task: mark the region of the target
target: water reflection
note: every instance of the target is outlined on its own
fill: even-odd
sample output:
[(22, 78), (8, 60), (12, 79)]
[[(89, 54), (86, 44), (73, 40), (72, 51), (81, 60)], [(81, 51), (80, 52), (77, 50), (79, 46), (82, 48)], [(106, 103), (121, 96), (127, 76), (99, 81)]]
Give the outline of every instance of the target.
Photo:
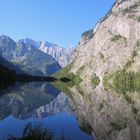
[(40, 123), (46, 126), (53, 131), (54, 136), (53, 137), (54, 140), (58, 139), (61, 135), (63, 131), (63, 133), (66, 139), (77, 140), (77, 139), (84, 140), (90, 140), (93, 138), (92, 137), (84, 132), (79, 128), (77, 120), (72, 110), (67, 97), (65, 94), (50, 84), (48, 83), (36, 83), (32, 82), (34, 83), (21, 84), (17, 84), (14, 88), (10, 88), (6, 90), (1, 91), (0, 104), (0, 139), (4, 140), (7, 139), (8, 134), (12, 134), (20, 137), (25, 126), (28, 122), (36, 123)]
[(107, 90), (103, 87), (98, 87), (94, 89), (90, 88), (86, 89), (83, 88), (79, 90), (79, 88), (75, 87), (71, 88), (72, 97), (70, 99), (70, 103), (74, 111), (74, 112), (78, 118), (79, 125), (84, 128), (82, 129), (88, 128), (87, 132), (88, 131), (91, 131), (94, 138), (98, 140), (139, 140), (140, 138), (140, 93), (138, 92), (132, 92), (134, 93), (129, 92), (124, 94), (119, 93), (112, 89)]
[(48, 104), (43, 105), (37, 108), (31, 112), (26, 114), (24, 114), (24, 118), (34, 117), (42, 119), (42, 118), (52, 116), (59, 113), (64, 112), (65, 112), (69, 115), (72, 115), (73, 113), (69, 104), (68, 99), (63, 92), (60, 92), (58, 96), (52, 101)]
[(17, 135), (21, 135), (23, 129), (28, 122), (39, 123), (45, 124), (49, 129), (53, 130), (54, 134), (53, 138), (54, 140), (59, 139), (63, 132), (66, 139), (70, 139), (75, 140), (79, 139), (82, 140), (89, 140), (93, 139), (90, 135), (92, 134), (93, 138), (99, 140), (139, 140), (140, 138), (140, 92), (136, 91), (132, 91), (120, 93), (113, 89), (107, 89), (99, 86), (95, 88), (91, 87), (87, 88), (83, 87), (77, 87), (75, 86), (69, 89), (65, 94), (50, 84), (46, 83), (27, 83), (29, 84), (17, 85), (14, 88), (3, 91), (1, 91), (6, 93), (0, 97), (0, 137), (5, 140), (8, 133)]
[(48, 84), (38, 83), (27, 83), (29, 84), (24, 84), (19, 86), (19, 85), (15, 87), (15, 88), (9, 91), (9, 89), (0, 99), (0, 119), (3, 119), (10, 115), (13, 115), (14, 117), (21, 118), (26, 114), (31, 111), (40, 106), (45, 104), (49, 104), (50, 102), (56, 98), (60, 91), (56, 88), (52, 86), (53, 85), (46, 83)]

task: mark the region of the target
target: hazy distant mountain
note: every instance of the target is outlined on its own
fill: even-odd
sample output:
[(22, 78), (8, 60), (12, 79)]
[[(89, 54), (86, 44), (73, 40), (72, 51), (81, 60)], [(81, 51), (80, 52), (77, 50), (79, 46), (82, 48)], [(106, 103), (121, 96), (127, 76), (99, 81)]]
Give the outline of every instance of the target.
[(56, 47), (59, 45), (52, 43), (49, 42), (45, 40), (43, 41), (38, 41), (37, 43), (39, 48), (41, 45), (44, 45), (48, 47), (53, 47), (51, 46)]
[(22, 39), (17, 42), (26, 44), (26, 46), (33, 46), (37, 48), (38, 48), (38, 43), (35, 41), (29, 38), (24, 38), (26, 39)]
[(33, 47), (37, 48), (43, 52), (50, 55), (57, 60), (62, 67), (66, 66), (68, 64), (71, 57), (72, 53), (74, 49), (74, 47), (66, 47), (68, 48), (60, 47), (59, 45), (52, 43), (49, 42), (45, 40), (43, 41), (35, 41), (29, 38), (24, 38), (26, 39), (22, 39), (17, 42), (23, 43), (27, 46), (35, 46)]
[(0, 54), (8, 61), (15, 63), (15, 64), (21, 66), (19, 67), (27, 73), (34, 75), (50, 75), (54, 73), (60, 69), (61, 67), (57, 61), (51, 56), (47, 54), (43, 53), (43, 52), (36, 48), (37, 47), (35, 42), (34, 41), (30, 39), (22, 40), (18, 41), (17, 43), (15, 42), (10, 38), (6, 36), (2, 35), (1, 37), (0, 35)]
[(59, 46), (55, 44), (51, 44), (46, 41), (41, 41), (39, 45), (39, 49), (47, 54), (49, 54), (55, 58), (63, 68), (65, 66), (69, 63), (73, 50), (74, 50), (74, 47), (70, 47), (64, 48)]

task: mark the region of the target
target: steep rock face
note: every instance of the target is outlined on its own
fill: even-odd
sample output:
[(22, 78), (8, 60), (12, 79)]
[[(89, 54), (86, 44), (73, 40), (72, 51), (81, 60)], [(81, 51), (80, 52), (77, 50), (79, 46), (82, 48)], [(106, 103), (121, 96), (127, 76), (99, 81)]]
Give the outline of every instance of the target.
[(39, 49), (45, 53), (50, 55), (54, 57), (59, 63), (62, 67), (64, 67), (69, 63), (72, 53), (74, 49), (74, 47), (70, 47), (64, 48), (54, 44), (51, 44), (45, 41), (41, 41), (43, 42), (40, 42), (39, 47)]
[[(110, 74), (124, 68), (127, 64), (129, 61), (134, 60), (133, 61), (127, 70), (131, 70), (135, 71), (139, 70), (140, 64), (139, 60), (140, 56), (140, 48), (139, 50), (140, 44), (140, 1), (138, 0), (117, 0), (110, 11), (103, 19), (99, 21), (95, 28), (95, 29), (90, 30), (83, 34), (80, 42), (73, 54), (71, 62), (73, 62), (73, 66), (72, 67), (71, 72), (75, 73), (75, 74), (79, 72), (81, 77), (82, 77), (87, 84), (91, 83), (91, 78), (93, 74), (95, 74), (99, 77), (101, 81), (101, 84), (103, 79), (106, 74)], [(134, 53), (136, 50), (136, 56)]]
[(24, 40), (21, 40), (16, 43), (13, 40), (6, 36), (1, 36), (0, 39), (0, 50), (1, 54), (5, 59), (18, 65), (19, 67), (20, 65), (21, 70), (25, 71), (27, 73), (34, 75), (50, 75), (54, 73), (60, 69), (61, 67), (58, 63), (53, 57), (49, 55), (44, 53), (38, 49), (36, 48), (35, 43), (34, 41), (28, 39)]

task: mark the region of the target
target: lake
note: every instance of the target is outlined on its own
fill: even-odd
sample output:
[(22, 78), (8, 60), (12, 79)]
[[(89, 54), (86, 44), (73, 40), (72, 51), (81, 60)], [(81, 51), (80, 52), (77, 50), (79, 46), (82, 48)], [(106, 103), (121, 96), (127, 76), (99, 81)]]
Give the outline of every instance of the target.
[(32, 83), (21, 84), (17, 83), (14, 87), (11, 87), (1, 91), (0, 102), (0, 140), (6, 140), (9, 134), (19, 137), (23, 134), (26, 125), (31, 123), (34, 125), (40, 125), (46, 128), (52, 132), (52, 139), (55, 140), (63, 139), (68, 140), (91, 140), (95, 139), (100, 140), (140, 140), (140, 91), (136, 89), (130, 90), (122, 90), (110, 88), (106, 88), (100, 85), (96, 87), (76, 86), (68, 86), (68, 84), (61, 83), (55, 84), (60, 89), (58, 89), (49, 83), (30, 82)]
[(30, 123), (34, 124), (32, 125), (40, 124), (49, 129), (50, 129), (53, 134), (53, 140), (59, 140), (63, 135), (63, 139), (72, 140), (93, 140), (93, 137), (91, 136), (91, 132), (88, 132), (88, 127), (82, 124), (80, 124), (78, 119), (75, 113), (74, 114), (74, 109), (73, 104), (69, 102), (69, 97), (64, 93), (52, 85), (48, 83), (34, 82), (30, 82), (32, 83), (21, 84), (17, 83), (14, 87), (10, 87), (0, 92), (0, 140), (6, 140), (9, 136), (9, 134), (13, 136), (21, 136), (26, 125)]

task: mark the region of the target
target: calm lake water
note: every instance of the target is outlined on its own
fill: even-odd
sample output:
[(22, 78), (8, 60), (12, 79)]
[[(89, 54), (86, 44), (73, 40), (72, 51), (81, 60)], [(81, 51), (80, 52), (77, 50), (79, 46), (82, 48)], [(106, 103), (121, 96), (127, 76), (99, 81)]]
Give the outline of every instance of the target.
[(70, 104), (68, 98), (65, 93), (62, 92), (50, 84), (48, 83), (37, 83), (31, 82), (33, 83), (22, 84), (18, 84), (14, 87), (9, 88), (0, 92), (0, 140), (5, 140), (7, 139), (9, 134), (11, 134), (14, 136), (21, 136), (24, 128), (26, 124), (30, 122), (33, 124), (41, 124), (49, 129), (53, 132), (53, 140), (56, 140), (60, 138), (63, 133), (64, 138), (68, 140), (93, 140), (93, 139), (90, 133), (87, 133), (87, 131), (83, 131), (77, 119), (77, 117), (75, 113), (74, 115), (73, 109)]

